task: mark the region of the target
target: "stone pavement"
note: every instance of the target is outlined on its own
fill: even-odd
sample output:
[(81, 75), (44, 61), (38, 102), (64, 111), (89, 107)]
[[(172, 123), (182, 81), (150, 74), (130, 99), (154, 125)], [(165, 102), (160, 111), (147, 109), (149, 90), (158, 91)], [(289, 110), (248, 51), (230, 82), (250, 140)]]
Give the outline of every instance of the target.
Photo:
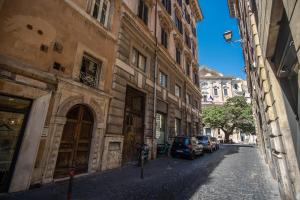
[[(115, 200), (148, 199), (161, 199), (165, 200), (170, 199), (200, 199), (211, 200), (215, 199), (242, 200), (254, 199), (261, 200), (275, 200), (280, 199), (277, 184), (271, 176), (266, 165), (263, 162), (257, 148), (234, 145), (223, 145), (219, 150), (211, 154), (207, 153), (193, 161), (182, 159), (162, 158), (149, 162), (145, 167), (145, 179), (140, 179), (140, 169), (136, 166), (128, 166), (118, 169), (95, 174), (87, 176), (79, 177), (74, 180), (73, 199), (80, 200), (90, 199), (93, 200), (107, 200), (111, 199)], [(58, 183), (51, 184), (24, 192), (0, 195), (0, 200), (53, 200), (66, 199), (67, 181)]]

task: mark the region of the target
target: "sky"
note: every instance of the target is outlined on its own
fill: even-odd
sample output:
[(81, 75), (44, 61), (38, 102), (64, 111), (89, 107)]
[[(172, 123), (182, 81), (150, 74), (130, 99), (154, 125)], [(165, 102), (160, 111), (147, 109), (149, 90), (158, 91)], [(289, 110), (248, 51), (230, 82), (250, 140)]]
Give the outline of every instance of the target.
[(245, 79), (245, 74), (243, 70), (244, 66), (244, 62), (243, 58), (241, 45), (239, 42), (233, 43), (227, 43), (223, 38), (223, 33), (227, 30), (233, 30), (233, 39), (240, 39), (238, 27), (236, 19), (229, 16), (229, 11), (227, 5), (227, 0), (199, 0), (200, 6), (202, 10), (204, 18), (202, 21), (197, 23), (198, 57), (198, 61), (200, 65), (205, 65), (211, 68), (216, 70), (225, 75), (229, 75)]

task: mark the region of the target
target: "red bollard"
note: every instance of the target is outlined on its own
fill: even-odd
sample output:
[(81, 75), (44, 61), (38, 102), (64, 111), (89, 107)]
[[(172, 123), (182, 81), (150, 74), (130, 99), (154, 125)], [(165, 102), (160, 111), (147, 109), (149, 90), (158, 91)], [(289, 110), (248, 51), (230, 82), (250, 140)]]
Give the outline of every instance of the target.
[(75, 169), (73, 168), (71, 168), (69, 172), (69, 176), (70, 176), (67, 195), (67, 200), (71, 200), (72, 193), (73, 179), (73, 178), (75, 174)]

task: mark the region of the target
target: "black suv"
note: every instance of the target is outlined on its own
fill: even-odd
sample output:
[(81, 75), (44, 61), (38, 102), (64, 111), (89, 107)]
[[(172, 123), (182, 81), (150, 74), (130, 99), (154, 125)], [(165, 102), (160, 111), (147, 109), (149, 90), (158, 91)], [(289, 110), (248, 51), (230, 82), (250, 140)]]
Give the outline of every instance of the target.
[(198, 141), (195, 137), (181, 136), (177, 136), (176, 138), (175, 136), (171, 149), (171, 155), (172, 157), (181, 156), (186, 157), (194, 160), (197, 155), (201, 155), (203, 152), (203, 147)]

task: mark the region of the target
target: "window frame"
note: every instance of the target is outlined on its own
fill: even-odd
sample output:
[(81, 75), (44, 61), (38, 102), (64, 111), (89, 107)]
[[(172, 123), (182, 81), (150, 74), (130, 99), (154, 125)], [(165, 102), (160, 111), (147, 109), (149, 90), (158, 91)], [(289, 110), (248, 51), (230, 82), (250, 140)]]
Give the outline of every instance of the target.
[[(79, 73), (79, 81), (83, 84), (93, 88), (98, 88), (99, 86), (100, 79), (101, 75), (101, 73), (103, 66), (103, 61), (97, 59), (89, 54), (84, 52), (81, 59), (81, 63)], [(83, 72), (83, 67), (84, 59), (86, 59), (90, 62), (92, 62), (97, 65), (96, 71), (94, 76), (93, 78), (93, 82), (95, 83), (91, 83), (87, 82), (89, 80), (84, 80), (84, 77), (87, 77), (87, 72)], [(88, 74), (88, 75), (92, 75), (90, 74)], [(86, 74), (83, 74), (84, 73)], [(92, 85), (93, 84), (95, 85)]]
[[(101, 24), (105, 27), (108, 27), (108, 23), (109, 17), (111, 10), (111, 4), (110, 0), (99, 0), (99, 4), (97, 4), (97, 0), (93, 0), (91, 6), (91, 10), (90, 15)], [(106, 1), (107, 5), (106, 3), (107, 7), (105, 13), (105, 15), (103, 15), (103, 6)], [(95, 8), (96, 3), (98, 6), (97, 16), (94, 16)], [(104, 18), (104, 22), (102, 19), (103, 16), (105, 16)]]
[[(175, 84), (174, 89), (175, 87), (174, 93), (176, 97), (181, 98), (182, 93), (181, 92), (181, 87), (177, 84)], [(178, 88), (178, 92), (180, 93), (177, 94), (176, 90), (177, 92), (176, 88)]]
[(168, 33), (162, 26), (161, 28), (161, 43), (167, 50), (168, 46)]
[[(160, 69), (159, 74), (159, 83), (161, 87), (167, 88), (168, 86), (168, 75), (162, 71)], [(165, 79), (162, 79), (163, 78)]]
[(140, 19), (146, 24), (144, 25), (148, 25), (149, 19), (149, 7), (145, 1), (146, 0), (139, 0), (138, 9), (137, 14)]
[[(132, 50), (131, 56), (131, 60), (130, 62), (132, 65), (140, 70), (142, 70), (145, 74), (147, 67), (147, 56), (146, 56), (140, 52), (137, 48), (133, 47)], [(144, 64), (143, 69), (140, 65), (140, 61), (141, 63), (140, 59), (143, 58), (144, 60)], [(133, 61), (133, 57), (136, 56), (136, 61), (134, 63)], [(136, 55), (135, 54), (136, 52)]]

